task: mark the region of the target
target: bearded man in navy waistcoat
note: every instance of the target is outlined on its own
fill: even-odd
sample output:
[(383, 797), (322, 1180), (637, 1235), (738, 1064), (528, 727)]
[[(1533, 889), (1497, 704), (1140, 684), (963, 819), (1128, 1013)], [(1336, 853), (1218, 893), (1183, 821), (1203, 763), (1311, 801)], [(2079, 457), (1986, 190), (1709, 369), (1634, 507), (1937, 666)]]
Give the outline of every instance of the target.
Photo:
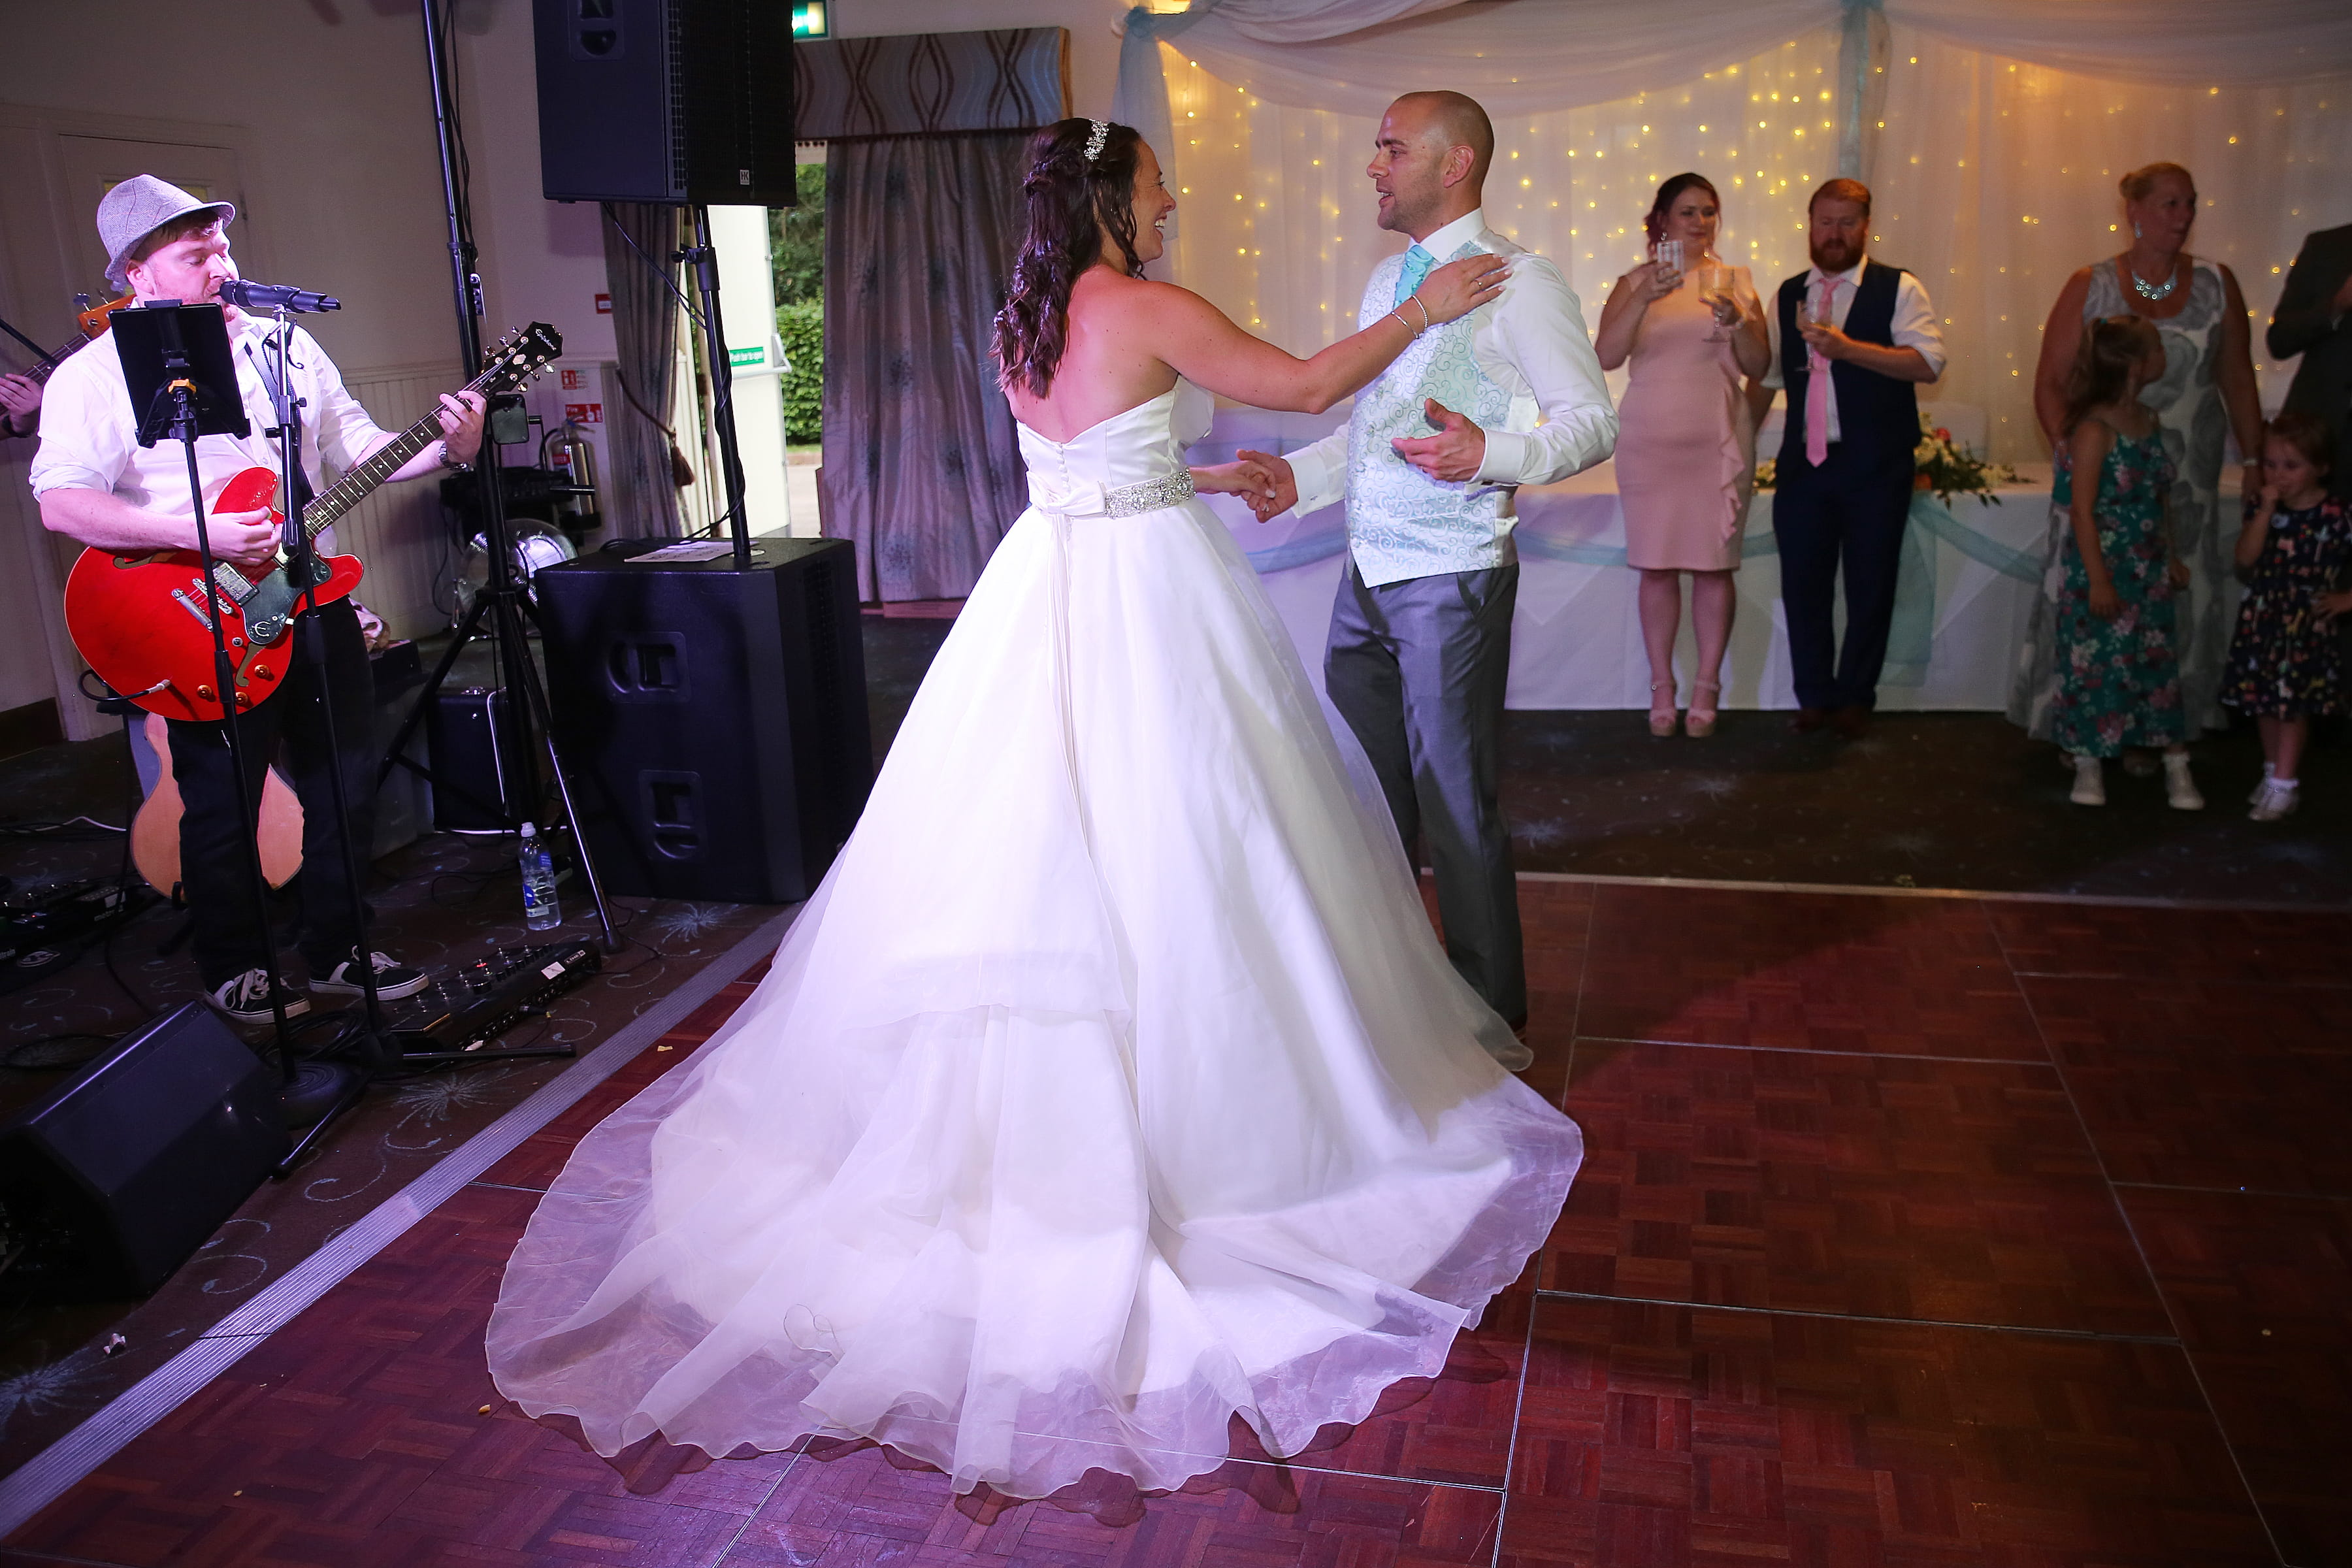
[[(1858, 181), (1839, 177), (1822, 185), (1809, 204), (1810, 268), (1782, 283), (1769, 319), (1773, 357), (1761, 388), (1788, 392), (1784, 434), (1777, 462), (1773, 512), (1800, 733), (1828, 726), (1851, 738), (1866, 732), (1885, 655), (1895, 593), (1897, 566), (1914, 486), (1914, 451), (1919, 437), (1916, 384), (1938, 379), (1947, 358), (1929, 298), (1912, 273), (1866, 258), (1872, 193)], [(1837, 647), (1832, 611), (1842, 567), (1846, 609), (1844, 646)]]

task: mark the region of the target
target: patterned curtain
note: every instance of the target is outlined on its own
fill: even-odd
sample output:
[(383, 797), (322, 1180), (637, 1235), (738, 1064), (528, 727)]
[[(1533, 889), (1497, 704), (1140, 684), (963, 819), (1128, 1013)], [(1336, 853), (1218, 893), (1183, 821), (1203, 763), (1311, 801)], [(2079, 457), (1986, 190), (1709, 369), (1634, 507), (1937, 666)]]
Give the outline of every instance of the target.
[(670, 410), (675, 362), (676, 298), (680, 209), (669, 205), (618, 203), (604, 205), (604, 246), (625, 405), (610, 415), (609, 474), (616, 534), (676, 536), (682, 531), (673, 467)]
[(855, 541), (865, 602), (964, 598), (999, 540), (1025, 506), (1026, 489), (1012, 415), (988, 358), (991, 321), (1001, 302), (1019, 241), (1022, 161), (1026, 132), (833, 141), (827, 150), (823, 509), (825, 534)]

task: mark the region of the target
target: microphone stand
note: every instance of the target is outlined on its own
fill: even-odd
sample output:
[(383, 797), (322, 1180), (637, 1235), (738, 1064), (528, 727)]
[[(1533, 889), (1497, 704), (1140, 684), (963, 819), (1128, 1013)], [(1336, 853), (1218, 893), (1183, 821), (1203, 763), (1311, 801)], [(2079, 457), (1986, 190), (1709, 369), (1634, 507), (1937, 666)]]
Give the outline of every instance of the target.
[(358, 968), (362, 1004), (361, 1026), (344, 1037), (344, 1043), (357, 1047), (358, 1071), (322, 1062), (304, 1063), (305, 1069), (322, 1069), (336, 1077), (330, 1103), (272, 1172), (276, 1178), (288, 1176), (330, 1125), (359, 1102), (370, 1084), (396, 1056), (378, 991), (361, 864), (352, 845), (352, 814), (322, 624), (315, 594), (324, 577), (305, 520), (309, 486), (301, 465), (303, 399), (295, 396), (290, 379), (291, 324), (283, 303), (277, 310), (271, 344), (275, 374), (266, 377), (277, 426), (263, 433), (279, 441), (285, 571), (302, 588), (293, 608), (297, 638), (312, 672), (330, 760), (331, 795), (356, 943), (353, 959)]
[[(167, 435), (183, 446), (199, 559), (206, 587), (205, 605), (214, 650), (214, 687), (223, 709), (222, 728), (230, 754), (242, 845), (268, 984), (272, 1031), (279, 1058), (282, 1109), (289, 1125), (299, 1125), (322, 1089), (318, 1075), (306, 1075), (298, 1068), (279, 970), (279, 959), (268, 906), (268, 886), (254, 826), (257, 819), (254, 774), (249, 773), (243, 716), (249, 704), (236, 686), (236, 667), (228, 650), (222, 574), (236, 570), (221, 562), (212, 546), (196, 450), (207, 402), (215, 402), (195, 378), (175, 314), (159, 321), (163, 382), (141, 424), (140, 443), (149, 445)], [(215, 413), (213, 421), (223, 433), (242, 434), (246, 427), (241, 416), (233, 421)], [(327, 1092), (341, 1092), (339, 1075)]]
[(268, 434), (280, 441), (281, 489), (284, 500), (286, 572), (301, 587), (292, 612), (300, 646), (313, 673), (330, 757), (331, 796), (336, 819), (338, 845), (349, 893), (362, 1001), (361, 1024), (339, 1043), (356, 1047), (359, 1069), (274, 1171), (279, 1178), (290, 1173), (332, 1122), (359, 1103), (371, 1084), (401, 1068), (446, 1065), (485, 1065), (527, 1058), (575, 1056), (572, 1046), (447, 1052), (404, 1052), (386, 1018), (375, 978), (361, 858), (354, 847), (351, 805), (334, 700), (328, 679), (328, 651), (316, 589), (330, 575), (320, 565), (305, 519), (307, 483), (301, 467), (303, 399), (294, 396), (289, 371), (291, 325), (281, 304), (273, 338), (275, 376), (266, 376), (278, 425)]

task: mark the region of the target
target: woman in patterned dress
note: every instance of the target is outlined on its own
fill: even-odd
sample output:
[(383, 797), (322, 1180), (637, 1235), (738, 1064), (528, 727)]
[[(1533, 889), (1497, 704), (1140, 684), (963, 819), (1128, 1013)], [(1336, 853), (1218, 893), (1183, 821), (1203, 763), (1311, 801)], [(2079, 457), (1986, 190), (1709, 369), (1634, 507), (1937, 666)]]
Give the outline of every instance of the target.
[(2136, 315), (2120, 314), (2095, 322), (2083, 340), (2070, 387), (2053, 503), (2071, 522), (2059, 552), (2062, 578), (2056, 610), (2056, 686), (2049, 706), (2052, 736), (2072, 760), (2075, 779), (2070, 798), (2079, 805), (2105, 805), (2104, 761), (2131, 747), (2162, 749), (2168, 803), (2177, 809), (2200, 810), (2204, 803), (2190, 779), (2175, 637), (2175, 603), (2189, 572), (2173, 547), (2167, 518), (2176, 473), (2157, 420), (2140, 395), (2165, 373), (2165, 349), (2154, 327)]
[[(2258, 489), (2263, 426), (2252, 357), (2248, 310), (2231, 268), (2186, 252), (2199, 205), (2193, 177), (2178, 164), (2159, 162), (2132, 172), (2119, 182), (2132, 242), (2125, 252), (2076, 271), (2062, 290), (2044, 328), (2035, 382), (2036, 416), (2055, 456), (2063, 451), (2069, 375), (2088, 323), (2127, 311), (2154, 324), (2162, 340), (2167, 365), (2161, 377), (2143, 390), (2142, 400), (2156, 416), (2175, 475), (2169, 498), (2175, 549), (2189, 569), (2189, 582), (2176, 604), (2179, 652), (2189, 735), (2224, 722), (2218, 700), (2230, 631), (2231, 541), (2221, 524), (2219, 487), (2226, 435), (2233, 434), (2246, 459), (2245, 488)], [(2009, 714), (2038, 738), (2048, 738), (2060, 545), (2070, 523), (2061, 509), (2052, 516), (2050, 566), (2012, 692)]]
[(2312, 716), (2341, 710), (2340, 656), (2334, 619), (2352, 608), (2352, 591), (2336, 591), (2337, 581), (2352, 559), (2352, 510), (2326, 491), (2333, 459), (2327, 426), (2307, 415), (2287, 413), (2273, 423), (2263, 451), (2264, 483), (2247, 510), (2235, 557), (2248, 577), (2221, 697), (2223, 703), (2256, 717), (2265, 756), (2263, 782), (2252, 796), (2252, 820), (2274, 821), (2293, 812), (2299, 802), (2298, 771)]

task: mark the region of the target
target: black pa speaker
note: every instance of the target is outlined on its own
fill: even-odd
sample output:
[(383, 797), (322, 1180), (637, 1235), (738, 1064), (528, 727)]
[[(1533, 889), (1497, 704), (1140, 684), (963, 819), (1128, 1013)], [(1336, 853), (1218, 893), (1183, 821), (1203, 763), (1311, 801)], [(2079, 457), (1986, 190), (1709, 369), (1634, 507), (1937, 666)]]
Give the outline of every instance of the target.
[(48, 1096), (0, 1124), (0, 1225), (20, 1254), (5, 1283), (46, 1298), (143, 1294), (153, 1291), (226, 1221), (289, 1152), (276, 1075), (202, 1003), (191, 1003), (152, 1022), (107, 1050)]
[(651, 562), (604, 552), (543, 568), (533, 577), (556, 742), (574, 776), (574, 801), (595, 866), (609, 889), (630, 895), (760, 903), (794, 903), (812, 892), (861, 813), (873, 775), (853, 546), (845, 540), (762, 539), (749, 570), (736, 571), (730, 559)]
[(543, 193), (548, 199), (782, 206), (795, 204), (791, 6), (782, 0), (533, 0)]

